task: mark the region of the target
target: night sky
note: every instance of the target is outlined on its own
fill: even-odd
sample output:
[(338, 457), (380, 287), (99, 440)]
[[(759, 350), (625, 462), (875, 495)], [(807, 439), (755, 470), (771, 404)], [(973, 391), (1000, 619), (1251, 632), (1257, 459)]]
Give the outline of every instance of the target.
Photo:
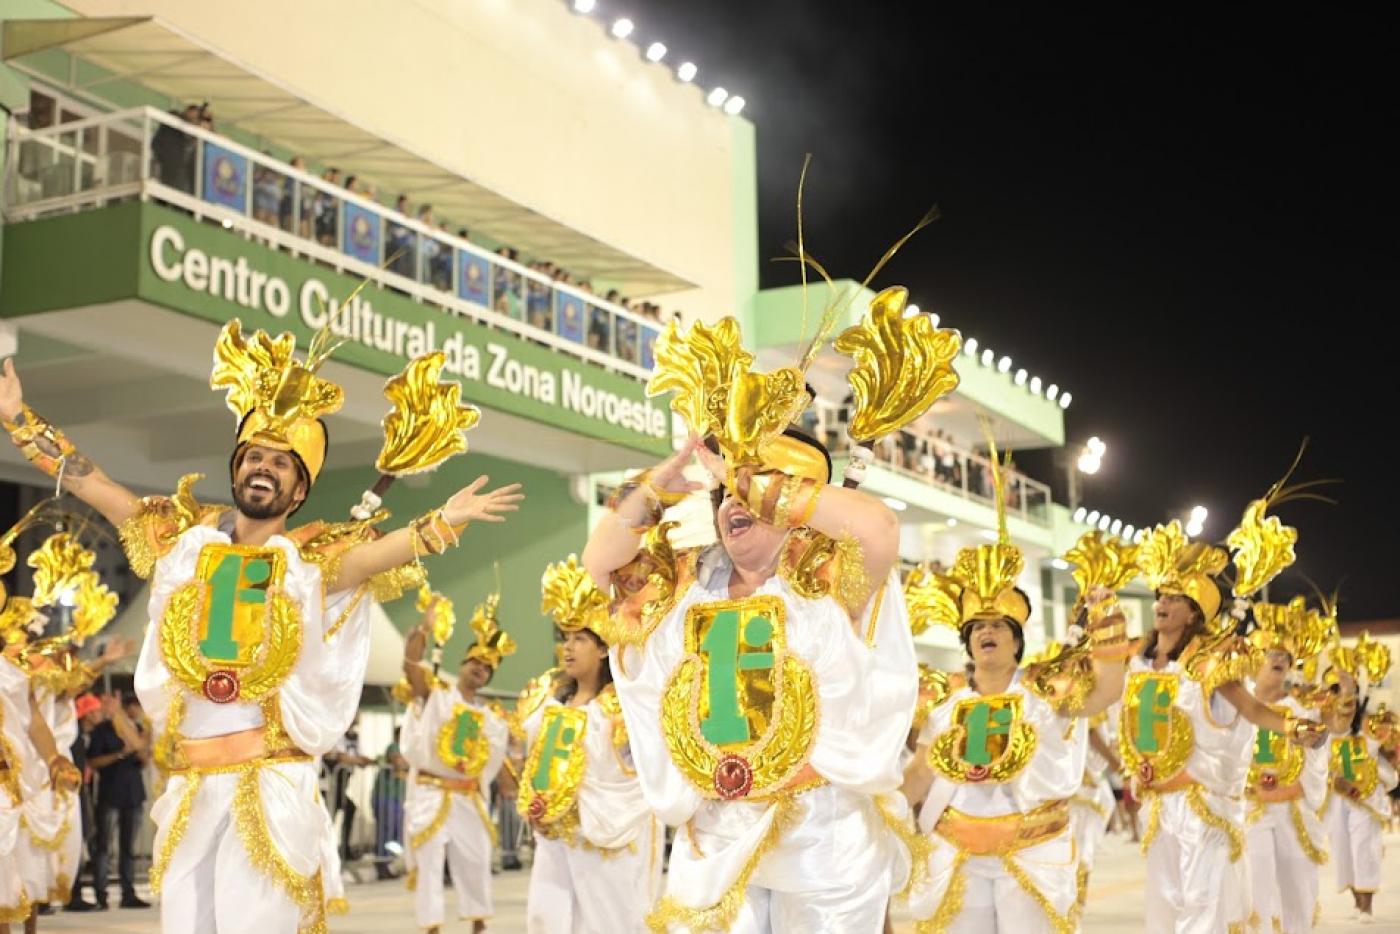
[[(693, 58), (705, 89), (718, 84), (744, 96), (758, 135), (761, 251), (770, 258), (795, 236), (794, 192), (804, 152), (814, 154), (806, 194), (807, 246), (835, 274), (861, 278), (884, 249), (935, 202), (943, 217), (908, 246), (874, 285), (906, 284), (921, 307), (1073, 394), (1066, 432), (1074, 442), (1099, 434), (1110, 448), (1102, 472), (1086, 482), (1083, 502), (1136, 525), (1165, 520), (1200, 502), (1211, 510), (1205, 535), (1222, 540), (1245, 505), (1282, 474), (1305, 434), (1313, 443), (1296, 478), (1343, 477), (1336, 507), (1304, 502), (1282, 506), (1279, 515), (1299, 529), (1299, 563), (1274, 586), (1273, 598), (1308, 589), (1301, 572), (1329, 591), (1341, 584), (1343, 622), (1400, 615), (1393, 579), (1400, 494), (1389, 449), (1399, 395), (1389, 375), (1394, 341), (1381, 335), (1395, 309), (1396, 225), (1395, 93), (1396, 32), (1389, 23), (1319, 5), (1299, 17), (1275, 7), (1246, 12), (1114, 9), (1110, 17), (1083, 17), (1061, 6), (1020, 14), (989, 4), (823, 4), (786, 1), (677, 3), (600, 0), (595, 17), (632, 16), (638, 42), (665, 41), (672, 65)], [(1016, 460), (1032, 476), (1057, 481), (1051, 458), (1024, 451)], [(764, 262), (763, 286), (791, 283), (795, 268)]]

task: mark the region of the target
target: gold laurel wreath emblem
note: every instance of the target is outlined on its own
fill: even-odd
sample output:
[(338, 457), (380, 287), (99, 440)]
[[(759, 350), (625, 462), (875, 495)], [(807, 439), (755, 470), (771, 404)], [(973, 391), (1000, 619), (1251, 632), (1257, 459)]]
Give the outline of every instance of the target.
[(984, 697), (960, 701), (954, 714), (954, 723), (951, 728), (938, 735), (930, 745), (928, 759), (929, 765), (952, 781), (960, 783), (1003, 783), (1014, 779), (1025, 767), (1033, 756), (1038, 746), (1038, 737), (1034, 728), (1021, 717), (1020, 697), (1008, 696), (1004, 709), (1011, 709), (1015, 718), (1009, 729), (1004, 748), (988, 766), (975, 766), (964, 759), (967, 736), (966, 728), (963, 723), (966, 713), (979, 703), (985, 702)]
[(705, 660), (693, 653), (683, 658), (665, 687), (662, 699), (662, 729), (672, 761), (704, 798), (723, 799), (715, 787), (715, 770), (722, 758), (736, 754), (746, 759), (752, 771), (752, 786), (745, 796), (757, 799), (789, 782), (807, 761), (816, 735), (818, 711), (817, 696), (811, 671), (802, 661), (784, 652), (775, 659), (772, 712), (768, 730), (755, 741), (727, 748), (717, 747), (702, 736), (699, 720), (700, 692), (705, 679)]
[[(1276, 733), (1272, 734), (1271, 751), (1276, 761), (1270, 763), (1257, 763), (1252, 756), (1247, 779), (1247, 787), (1252, 788), (1260, 787), (1266, 775), (1272, 775), (1275, 783), (1278, 787), (1287, 787), (1296, 784), (1300, 779), (1305, 763), (1303, 749), (1285, 736)], [(1277, 713), (1284, 716), (1288, 711), (1286, 707), (1276, 706), (1271, 708)]]
[[(1177, 676), (1145, 672), (1130, 673), (1120, 714), (1120, 755), (1126, 773), (1143, 775), (1145, 769), (1151, 778), (1148, 784), (1159, 784), (1168, 780), (1184, 769), (1194, 747), (1194, 732), (1189, 715), (1175, 704), (1179, 683)], [(1145, 753), (1137, 747), (1132, 726), (1139, 710), (1138, 692), (1143, 680), (1152, 679), (1161, 686), (1167, 687), (1172, 699), (1170, 710), (1166, 748), (1156, 753)]]
[[(278, 688), (294, 667), (301, 647), (302, 629), (297, 604), (280, 589), (268, 589), (262, 640), (255, 654), (255, 661), (239, 678), (239, 702), (254, 702)], [(196, 579), (180, 587), (170, 598), (160, 626), (161, 651), (167, 667), (177, 680), (193, 693), (202, 696), (206, 679), (212, 672), (226, 669), (227, 663), (210, 662), (199, 652), (197, 634), (199, 622), (203, 617), (207, 585)]]
[[(446, 765), (467, 777), (476, 777), (486, 765), (490, 755), (489, 743), (485, 735), (485, 715), (464, 704), (459, 704), (454, 707), (453, 713), (439, 730), (437, 738), (437, 754)], [(475, 737), (464, 744), (465, 753), (459, 755), (452, 749), (459, 718), (465, 715), (472, 717), (477, 722), (477, 732)]]
[[(586, 710), (561, 706), (548, 708), (542, 716), (540, 728), (521, 773), (522, 785), (517, 795), (516, 804), (518, 813), (528, 820), (532, 819), (531, 802), (538, 796), (543, 796), (544, 803), (543, 811), (532, 817), (535, 823), (546, 826), (554, 824), (574, 809), (587, 764), (584, 746), (587, 723)], [(551, 768), (549, 788), (542, 792), (533, 786), (533, 777), (537, 771), (551, 720), (561, 718), (575, 731), (564, 769), (558, 772)]]

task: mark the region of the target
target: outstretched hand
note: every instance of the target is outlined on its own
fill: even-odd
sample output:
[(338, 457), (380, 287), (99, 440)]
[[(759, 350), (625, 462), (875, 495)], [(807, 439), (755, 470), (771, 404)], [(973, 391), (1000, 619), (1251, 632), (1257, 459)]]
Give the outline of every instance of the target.
[(686, 494), (704, 489), (704, 485), (687, 479), (684, 475), (684, 470), (691, 462), (692, 456), (700, 452), (708, 453), (701, 443), (701, 438), (693, 432), (682, 447), (649, 471), (647, 477), (651, 484), (659, 490), (671, 493)]
[(511, 484), (486, 493), (478, 492), (489, 482), (489, 477), (483, 475), (453, 495), (443, 506), (443, 516), (452, 526), (461, 526), (473, 521), (496, 522), (505, 522), (505, 513), (517, 511), (524, 496), (520, 484)]
[(0, 371), (0, 416), (12, 421), (22, 410), (23, 402), (22, 386), (11, 357), (6, 358)]

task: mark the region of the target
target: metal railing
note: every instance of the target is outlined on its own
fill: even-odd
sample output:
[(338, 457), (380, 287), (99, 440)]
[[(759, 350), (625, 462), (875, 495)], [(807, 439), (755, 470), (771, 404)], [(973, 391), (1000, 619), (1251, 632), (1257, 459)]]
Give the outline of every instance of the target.
[(381, 283), (410, 296), (643, 379), (653, 366), (652, 349), (661, 324), (465, 240), (162, 111), (140, 107), (40, 129), (28, 129), (11, 120), (3, 195), (4, 216), (11, 222), (91, 209), (134, 198), (164, 203), (254, 237), (275, 247)]
[[(883, 467), (976, 502), (995, 505), (990, 459), (929, 432), (905, 429), (883, 438), (874, 446), (875, 462)], [(1014, 471), (1005, 472), (1007, 513), (1039, 525), (1050, 525), (1051, 490), (1048, 486)], [(841, 406), (819, 399), (805, 414), (802, 427), (823, 442), (835, 457), (848, 453), (850, 444), (846, 432), (849, 416)]]

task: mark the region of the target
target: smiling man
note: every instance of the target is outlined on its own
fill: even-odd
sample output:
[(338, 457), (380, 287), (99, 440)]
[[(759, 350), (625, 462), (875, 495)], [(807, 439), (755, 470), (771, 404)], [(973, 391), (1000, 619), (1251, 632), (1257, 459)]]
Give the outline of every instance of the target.
[[(106, 474), (24, 403), (21, 384), (9, 359), (0, 378), (0, 417), (23, 456), (118, 527), (134, 572), (151, 578), (150, 620), (135, 677), (136, 692), (152, 721), (158, 761), (172, 773), (167, 789), (151, 810), (158, 825), (151, 888), (160, 894), (164, 932), (288, 934), (321, 921), (320, 843), (324, 814), (318, 799), (315, 757), (326, 752), (344, 732), (358, 706), (369, 649), (370, 579), (396, 573), (424, 553), (443, 553), (471, 521), (500, 522), (522, 497), (514, 485), (483, 494), (484, 476), (407, 526), (380, 536), (368, 521), (287, 529), (287, 519), (303, 505), (325, 462), (328, 435), (322, 418), (341, 408), (343, 390), (316, 374), (329, 353), (313, 351), (304, 363), (295, 359), (292, 335), (244, 337), (237, 319), (224, 327), (215, 348), (211, 387), (224, 390), (239, 423), (230, 462), (234, 508), (201, 506), (189, 492), (193, 477), (182, 480), (176, 496), (140, 498)], [(319, 334), (311, 346), (325, 348), (328, 334)]]

